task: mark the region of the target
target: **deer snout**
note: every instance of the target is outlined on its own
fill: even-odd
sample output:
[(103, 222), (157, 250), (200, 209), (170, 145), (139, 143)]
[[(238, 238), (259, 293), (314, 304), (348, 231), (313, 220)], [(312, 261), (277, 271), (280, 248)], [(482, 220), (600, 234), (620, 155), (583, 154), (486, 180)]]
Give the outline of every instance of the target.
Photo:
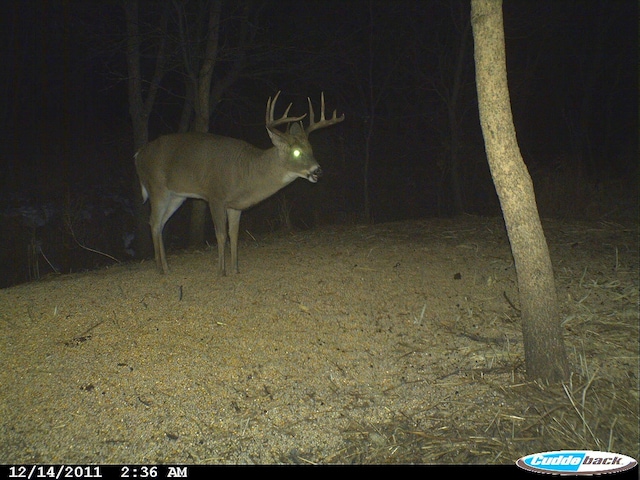
[(318, 181), (319, 177), (321, 177), (323, 172), (320, 166), (316, 166), (316, 167), (310, 170), (308, 176), (307, 174), (307, 178), (310, 182), (315, 183)]

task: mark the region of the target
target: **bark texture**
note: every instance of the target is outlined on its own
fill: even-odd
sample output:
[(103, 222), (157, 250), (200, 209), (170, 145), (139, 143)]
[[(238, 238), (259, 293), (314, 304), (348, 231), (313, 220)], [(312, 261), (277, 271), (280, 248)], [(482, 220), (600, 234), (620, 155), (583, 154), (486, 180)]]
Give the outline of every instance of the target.
[(558, 311), (557, 297), (552, 266), (546, 241), (538, 213), (532, 181), (519, 149), (511, 109), (507, 78), (502, 7), (502, 0), (472, 0), (471, 7), (476, 75), (480, 118), (489, 165), (502, 209), (517, 273), (522, 319), (527, 377), (532, 380), (541, 379), (551, 382), (560, 381), (568, 377), (569, 368)]

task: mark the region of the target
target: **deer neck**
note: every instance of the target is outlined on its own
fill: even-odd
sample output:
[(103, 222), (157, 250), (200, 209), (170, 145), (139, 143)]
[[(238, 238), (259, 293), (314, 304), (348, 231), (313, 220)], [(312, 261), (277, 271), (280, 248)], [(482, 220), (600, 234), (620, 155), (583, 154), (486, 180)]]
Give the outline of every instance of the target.
[(273, 147), (257, 154), (249, 159), (243, 159), (238, 162), (237, 180), (230, 190), (226, 203), (228, 207), (240, 210), (246, 209), (260, 202), (295, 180), (298, 176), (288, 171), (280, 157), (277, 148)]

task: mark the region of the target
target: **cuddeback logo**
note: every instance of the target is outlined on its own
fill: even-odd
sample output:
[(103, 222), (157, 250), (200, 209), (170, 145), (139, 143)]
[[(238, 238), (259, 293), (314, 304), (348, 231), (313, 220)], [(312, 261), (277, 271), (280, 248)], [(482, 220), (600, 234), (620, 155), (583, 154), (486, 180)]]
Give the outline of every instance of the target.
[(589, 475), (620, 472), (637, 466), (637, 461), (629, 456), (614, 453), (597, 451), (553, 451), (533, 454), (518, 459), (516, 465), (526, 470), (541, 473), (549, 473), (563, 475)]

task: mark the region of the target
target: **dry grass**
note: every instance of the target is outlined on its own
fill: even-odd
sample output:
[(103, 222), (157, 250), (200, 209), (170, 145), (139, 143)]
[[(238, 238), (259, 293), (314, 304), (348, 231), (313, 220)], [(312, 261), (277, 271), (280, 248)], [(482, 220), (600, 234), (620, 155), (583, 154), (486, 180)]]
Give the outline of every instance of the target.
[[(566, 290), (564, 325), (568, 332), (567, 341), (574, 372), (566, 384), (548, 386), (537, 382), (522, 382), (522, 365), (510, 363), (515, 358), (506, 341), (504, 350), (499, 350), (500, 338), (493, 339), (493, 358), (504, 359), (502, 367), (467, 372), (478, 388), (502, 392), (505, 400), (502, 407), (484, 424), (461, 425), (455, 429), (444, 425), (427, 431), (416, 428), (401, 412), (397, 412), (397, 421), (383, 426), (356, 424), (348, 433), (354, 440), (354, 445), (349, 452), (336, 452), (334, 459), (357, 463), (409, 463), (488, 464), (508, 462), (526, 452), (572, 449), (582, 449), (618, 452), (640, 459), (640, 440), (638, 376), (638, 340), (639, 336), (638, 307), (637, 254), (632, 251), (638, 245), (603, 241), (599, 246), (609, 249), (609, 258), (594, 263), (595, 256), (587, 259), (587, 265), (579, 272), (561, 269), (557, 277), (559, 291)], [(638, 233), (635, 227), (628, 228), (614, 222), (601, 222), (598, 227), (550, 222), (544, 227), (554, 235), (583, 238), (585, 234), (610, 240), (615, 232)], [(620, 250), (631, 250), (632, 264), (622, 265)], [(506, 369), (512, 380), (506, 386), (501, 380)]]
[(240, 276), (213, 281), (206, 266), (213, 264), (210, 253), (194, 252), (169, 258), (174, 274), (160, 277), (152, 266), (126, 265), (82, 275), (61, 277), (1, 291), (0, 326), (4, 337), (2, 381), (7, 402), (0, 402), (0, 414), (11, 427), (0, 431), (0, 459), (6, 462), (215, 463), (368, 463), (512, 464), (518, 458), (534, 452), (563, 449), (607, 450), (638, 458), (638, 267), (637, 228), (608, 223), (544, 222), (554, 264), (567, 349), (574, 373), (564, 386), (526, 382), (515, 276), (500, 219), (462, 219), (331, 229), (277, 237), (242, 245), (247, 271)]

